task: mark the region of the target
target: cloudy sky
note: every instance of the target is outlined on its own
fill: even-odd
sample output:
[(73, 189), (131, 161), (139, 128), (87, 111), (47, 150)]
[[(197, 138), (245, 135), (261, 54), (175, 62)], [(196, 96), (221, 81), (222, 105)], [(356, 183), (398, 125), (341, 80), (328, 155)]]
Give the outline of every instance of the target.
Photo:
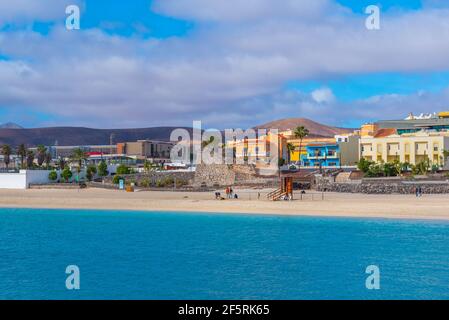
[[(247, 127), (285, 117), (307, 117), (327, 124), (356, 127), (365, 121), (405, 117), (410, 111), (416, 113), (449, 110), (449, 1), (431, 0), (209, 0), (135, 0), (131, 1), (87, 0), (0, 0), (0, 122), (12, 121), (28, 127), (67, 125), (105, 128), (191, 125), (192, 120), (202, 120), (205, 126), (218, 128)], [(65, 9), (68, 4), (78, 4), (81, 10), (81, 30), (67, 30)], [(367, 30), (365, 8), (372, 3), (381, 7), (380, 30)]]

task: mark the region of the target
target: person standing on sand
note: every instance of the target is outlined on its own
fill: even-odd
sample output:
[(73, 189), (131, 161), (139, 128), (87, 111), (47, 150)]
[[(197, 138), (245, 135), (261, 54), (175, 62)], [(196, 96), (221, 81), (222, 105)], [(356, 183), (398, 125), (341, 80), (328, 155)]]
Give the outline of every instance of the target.
[(232, 187), (230, 187), (230, 197), (232, 200), (233, 196), (233, 192), (234, 194)]
[(226, 198), (230, 199), (229, 198), (229, 187), (226, 187), (225, 191), (226, 195)]

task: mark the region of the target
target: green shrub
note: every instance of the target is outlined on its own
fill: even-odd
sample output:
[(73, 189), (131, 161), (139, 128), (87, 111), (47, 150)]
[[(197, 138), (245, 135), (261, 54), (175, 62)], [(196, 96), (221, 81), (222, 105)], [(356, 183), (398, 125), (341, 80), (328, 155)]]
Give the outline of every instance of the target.
[(425, 161), (422, 161), (413, 166), (412, 167), (412, 173), (415, 175), (426, 175), (428, 172), (430, 168), (430, 164), (428, 160), (423, 160)]
[(101, 161), (99, 165), (98, 166), (98, 174), (100, 177), (104, 177), (108, 175), (109, 173), (107, 169), (108, 167), (105, 161)]
[(384, 175), (384, 170), (383, 165), (379, 164), (371, 164), (368, 170), (365, 174), (366, 177), (380, 177)]
[(93, 178), (97, 172), (97, 170), (96, 166), (92, 165), (89, 165), (86, 170), (86, 178), (90, 181), (94, 180), (93, 179)]
[(178, 187), (182, 187), (188, 185), (188, 181), (184, 180), (177, 179), (176, 182), (176, 186)]
[(140, 186), (144, 188), (148, 188), (150, 185), (150, 180), (148, 179), (142, 179), (140, 182)]
[(123, 180), (121, 179), (125, 180), (124, 178), (118, 175), (115, 175), (113, 178), (113, 184), (119, 184), (120, 180)]
[(383, 172), (385, 176), (390, 177), (397, 176), (399, 173), (399, 166), (395, 165), (397, 164), (390, 163), (386, 163), (384, 164), (383, 165)]
[(164, 187), (164, 184), (162, 180), (160, 179), (159, 178), (156, 182), (156, 187)]
[(68, 181), (72, 178), (73, 174), (72, 171), (68, 168), (65, 168), (61, 173), (61, 177), (63, 178), (65, 182), (70, 182)]
[(48, 180), (55, 181), (58, 179), (58, 175), (56, 171), (54, 171), (54, 170), (50, 172), (48, 178), (50, 179)]
[(117, 167), (117, 169), (116, 173), (119, 175), (127, 175), (131, 173), (131, 171), (129, 167), (123, 164)]
[(435, 164), (433, 164), (431, 168), (432, 173), (437, 173), (439, 169), (439, 166)]
[(357, 164), (357, 168), (361, 171), (366, 174), (369, 170), (372, 165), (374, 165), (374, 162), (370, 160), (364, 159), (366, 158), (361, 158), (359, 162)]

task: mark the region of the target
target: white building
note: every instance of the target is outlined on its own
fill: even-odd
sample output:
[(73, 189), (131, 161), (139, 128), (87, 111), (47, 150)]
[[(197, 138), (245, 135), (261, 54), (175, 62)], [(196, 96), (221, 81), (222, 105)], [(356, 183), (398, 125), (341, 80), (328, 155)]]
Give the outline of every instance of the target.
[(44, 170), (20, 170), (20, 172), (14, 173), (0, 173), (0, 189), (28, 189), (31, 184), (45, 184), (50, 182), (48, 177), (50, 171)]

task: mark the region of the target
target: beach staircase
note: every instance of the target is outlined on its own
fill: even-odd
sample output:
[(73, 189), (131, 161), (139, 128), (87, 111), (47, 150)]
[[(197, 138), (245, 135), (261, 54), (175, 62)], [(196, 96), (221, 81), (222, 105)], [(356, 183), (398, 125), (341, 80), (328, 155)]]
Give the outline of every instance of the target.
[(283, 197), (287, 195), (287, 192), (285, 190), (279, 189), (277, 189), (267, 194), (267, 198), (268, 200), (277, 201), (281, 199)]

